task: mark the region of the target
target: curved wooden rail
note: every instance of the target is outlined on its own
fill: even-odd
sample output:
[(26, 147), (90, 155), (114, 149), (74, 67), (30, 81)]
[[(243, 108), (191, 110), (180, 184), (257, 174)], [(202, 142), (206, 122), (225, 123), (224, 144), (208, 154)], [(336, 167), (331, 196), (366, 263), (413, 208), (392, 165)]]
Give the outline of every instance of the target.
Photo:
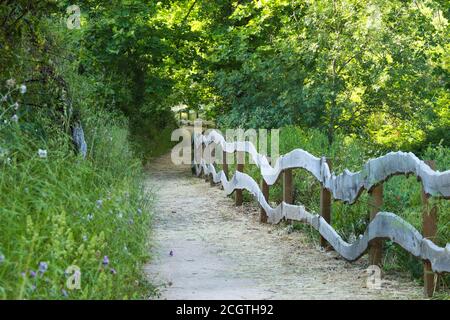
[[(261, 222), (278, 223), (283, 219), (300, 221), (309, 224), (321, 234), (321, 246), (331, 245), (341, 256), (350, 261), (358, 259), (369, 249), (369, 259), (371, 264), (381, 265), (382, 249), (382, 239), (387, 238), (398, 244), (410, 253), (424, 261), (424, 292), (428, 297), (434, 294), (436, 277), (433, 272), (450, 272), (450, 242), (444, 248), (438, 246), (431, 241), (435, 237), (437, 230), (436, 207), (429, 205), (428, 196), (450, 199), (450, 170), (443, 172), (436, 171), (412, 153), (398, 152), (391, 152), (381, 157), (369, 160), (359, 172), (353, 173), (346, 169), (340, 176), (332, 173), (325, 157), (318, 158), (303, 150), (296, 149), (279, 158), (273, 168), (265, 156), (258, 153), (254, 145), (250, 141), (234, 142), (226, 142), (221, 134), (214, 130), (206, 136), (202, 134), (194, 135), (193, 144), (197, 151), (203, 150), (203, 145), (207, 146), (213, 143), (220, 146), (224, 153), (237, 153), (242, 160), (243, 153), (248, 153), (259, 168), (262, 176), (261, 188), (253, 178), (243, 172), (243, 164), (238, 164), (234, 176), (228, 181), (228, 165), (224, 164), (224, 170), (217, 173), (213, 163), (206, 163), (202, 157), (197, 164), (194, 156), (193, 169), (198, 177), (203, 172), (205, 176), (210, 176), (212, 184), (221, 183), (227, 194), (236, 193), (236, 205), (242, 205), (242, 190), (246, 190), (252, 194), (261, 206)], [(383, 182), (398, 174), (414, 174), (422, 183), (423, 223), (423, 235), (405, 220), (393, 213), (379, 211), (382, 203)], [(364, 189), (370, 193), (371, 204), (370, 222), (365, 231), (354, 243), (345, 242), (329, 223), (331, 215), (331, 195), (336, 199), (351, 204), (358, 199)], [(310, 172), (322, 185), (320, 215), (310, 213), (302, 206), (292, 205), (292, 171), (296, 168), (301, 168)], [(275, 183), (283, 172), (283, 202), (274, 209), (268, 203), (268, 186)]]
[(215, 168), (212, 164), (204, 164), (196, 165), (196, 174), (200, 175), (202, 171), (206, 175), (212, 175), (213, 182), (222, 184), (226, 193), (230, 194), (239, 189), (244, 189), (251, 193), (258, 202), (264, 209), (268, 216), (268, 222), (276, 224), (284, 218), (304, 222), (310, 225), (320, 233), (341, 256), (350, 261), (356, 260), (365, 253), (371, 240), (378, 238), (388, 238), (401, 246), (413, 255), (422, 259), (430, 261), (434, 272), (450, 272), (450, 243), (444, 248), (438, 246), (429, 240), (424, 238), (412, 225), (393, 213), (387, 212), (382, 212), (378, 213), (368, 226), (364, 234), (359, 236), (359, 239), (353, 243), (346, 243), (331, 226), (321, 216), (312, 214), (307, 211), (304, 206), (289, 205), (283, 202), (274, 209), (268, 203), (262, 193), (257, 182), (251, 176), (237, 171), (229, 181), (223, 171), (216, 173)]
[(413, 153), (397, 152), (391, 152), (381, 157), (370, 160), (364, 165), (361, 171), (354, 173), (346, 169), (343, 173), (337, 176), (331, 172), (325, 158), (318, 158), (301, 149), (296, 149), (279, 158), (273, 168), (266, 157), (258, 153), (254, 145), (248, 141), (227, 143), (221, 134), (214, 130), (207, 136), (199, 135), (194, 137), (194, 143), (197, 148), (202, 144), (208, 145), (212, 143), (220, 145), (223, 151), (228, 153), (241, 152), (246, 152), (250, 154), (255, 164), (260, 168), (261, 174), (268, 185), (272, 185), (277, 181), (280, 174), (287, 169), (302, 168), (308, 171), (327, 189), (332, 193), (334, 199), (343, 201), (351, 204), (356, 201), (364, 189), (369, 191), (378, 184), (387, 180), (392, 176), (402, 174), (406, 175), (413, 174), (421, 180), (425, 191), (428, 195), (450, 199), (450, 169), (444, 172), (434, 171), (423, 161), (416, 157)]

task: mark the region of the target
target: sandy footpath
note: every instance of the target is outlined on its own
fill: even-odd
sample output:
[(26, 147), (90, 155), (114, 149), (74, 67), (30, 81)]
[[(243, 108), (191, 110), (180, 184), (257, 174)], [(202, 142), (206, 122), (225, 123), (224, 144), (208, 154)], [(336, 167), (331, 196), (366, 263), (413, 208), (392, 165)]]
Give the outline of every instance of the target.
[(422, 288), (400, 275), (384, 275), (382, 289), (378, 290), (366, 288), (367, 262), (364, 258), (354, 263), (347, 262), (332, 252), (323, 252), (300, 232), (290, 232), (286, 226), (263, 225), (258, 222), (259, 214), (257, 208), (250, 204), (237, 208), (219, 187), (212, 187), (202, 179), (192, 176), (189, 167), (172, 165), (169, 154), (152, 162), (148, 169), (147, 187), (156, 194), (156, 199), (152, 240), (152, 261), (146, 266), (145, 270), (151, 282), (159, 287), (159, 299), (418, 299), (422, 298)]

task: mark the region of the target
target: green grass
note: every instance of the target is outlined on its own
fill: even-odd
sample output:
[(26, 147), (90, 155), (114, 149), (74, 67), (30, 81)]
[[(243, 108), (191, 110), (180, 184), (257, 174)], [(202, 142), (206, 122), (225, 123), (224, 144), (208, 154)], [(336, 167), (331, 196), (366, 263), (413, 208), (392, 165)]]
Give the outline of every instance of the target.
[[(142, 266), (149, 259), (147, 242), (151, 219), (149, 210), (151, 196), (145, 194), (142, 185), (141, 161), (133, 156), (127, 139), (128, 133), (126, 123), (101, 112), (87, 118), (86, 133), (89, 146), (88, 159), (84, 160), (70, 152), (72, 147), (63, 133), (44, 140), (28, 133), (19, 123), (1, 127), (0, 138), (2, 146), (7, 145), (8, 150), (0, 159), (0, 227), (0, 299), (145, 299), (152, 291), (152, 287), (143, 277)], [(81, 272), (81, 289), (71, 291), (66, 284), (70, 275), (64, 273), (72, 265), (79, 267)], [(37, 149), (47, 149), (48, 158), (39, 158)], [(39, 272), (39, 266), (45, 264), (49, 267), (44, 272)], [(110, 262), (104, 265), (105, 255)]]

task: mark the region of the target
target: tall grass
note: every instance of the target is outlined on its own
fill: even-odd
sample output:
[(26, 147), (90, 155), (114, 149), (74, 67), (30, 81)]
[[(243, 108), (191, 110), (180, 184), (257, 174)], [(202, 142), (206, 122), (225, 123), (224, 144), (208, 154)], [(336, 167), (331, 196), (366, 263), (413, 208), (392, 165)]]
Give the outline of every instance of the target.
[[(26, 131), (21, 123), (1, 126), (0, 139), (4, 151), (0, 164), (0, 299), (128, 299), (145, 298), (152, 290), (142, 275), (142, 265), (148, 259), (147, 240), (150, 221), (149, 201), (142, 188), (141, 162), (132, 155), (127, 137), (128, 133), (126, 122), (104, 113), (99, 112), (86, 118), (86, 137), (90, 147), (86, 161), (74, 154), (68, 138), (61, 132), (43, 139)], [(73, 275), (70, 266), (77, 266), (81, 273), (80, 289), (72, 289), (68, 282)], [(47, 158), (41, 158), (38, 154), (38, 149), (47, 150)]]

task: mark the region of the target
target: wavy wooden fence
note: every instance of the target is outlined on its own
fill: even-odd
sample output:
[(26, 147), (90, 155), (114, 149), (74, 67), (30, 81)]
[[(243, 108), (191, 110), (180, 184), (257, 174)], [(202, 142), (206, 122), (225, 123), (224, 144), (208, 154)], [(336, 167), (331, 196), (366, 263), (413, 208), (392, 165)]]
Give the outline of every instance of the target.
[[(382, 241), (387, 238), (398, 244), (410, 253), (424, 261), (424, 276), (425, 286), (424, 291), (427, 296), (432, 296), (436, 286), (437, 273), (450, 272), (450, 242), (443, 248), (433, 243), (437, 230), (437, 209), (428, 204), (429, 197), (450, 199), (450, 170), (443, 172), (435, 171), (432, 162), (424, 162), (411, 153), (392, 152), (382, 157), (370, 160), (364, 165), (361, 171), (354, 173), (346, 170), (338, 176), (332, 172), (330, 163), (324, 157), (318, 158), (303, 150), (296, 149), (278, 159), (273, 168), (265, 156), (258, 153), (254, 145), (250, 141), (238, 142), (226, 142), (223, 136), (215, 130), (206, 136), (202, 134), (194, 135), (193, 144), (195, 149), (203, 155), (203, 148), (212, 144), (219, 145), (223, 153), (223, 170), (217, 173), (213, 162), (208, 164), (204, 158), (193, 160), (193, 172), (198, 176), (204, 175), (214, 184), (221, 183), (227, 195), (235, 192), (236, 205), (242, 205), (242, 190), (246, 190), (254, 196), (261, 208), (261, 222), (277, 223), (284, 219), (299, 221), (309, 224), (320, 233), (322, 246), (332, 246), (345, 260), (353, 261), (359, 258), (368, 250), (370, 264), (381, 265), (382, 257)], [(405, 220), (391, 212), (378, 212), (383, 202), (383, 183), (393, 175), (407, 175), (413, 174), (422, 182), (423, 222), (423, 235)], [(331, 216), (331, 202), (335, 199), (353, 205), (364, 190), (368, 190), (371, 198), (370, 222), (364, 234), (351, 244), (344, 241), (330, 224)], [(293, 184), (292, 169), (306, 169), (322, 184), (320, 214), (314, 214), (307, 211), (304, 206), (293, 205)], [(237, 170), (229, 180), (228, 165), (224, 156), (228, 153), (237, 153), (237, 157), (242, 159), (247, 152), (260, 170), (262, 178), (260, 185), (250, 176), (244, 173), (244, 162), (238, 160)], [(268, 204), (269, 186), (275, 184), (282, 174), (283, 180), (283, 202), (274, 209)]]

